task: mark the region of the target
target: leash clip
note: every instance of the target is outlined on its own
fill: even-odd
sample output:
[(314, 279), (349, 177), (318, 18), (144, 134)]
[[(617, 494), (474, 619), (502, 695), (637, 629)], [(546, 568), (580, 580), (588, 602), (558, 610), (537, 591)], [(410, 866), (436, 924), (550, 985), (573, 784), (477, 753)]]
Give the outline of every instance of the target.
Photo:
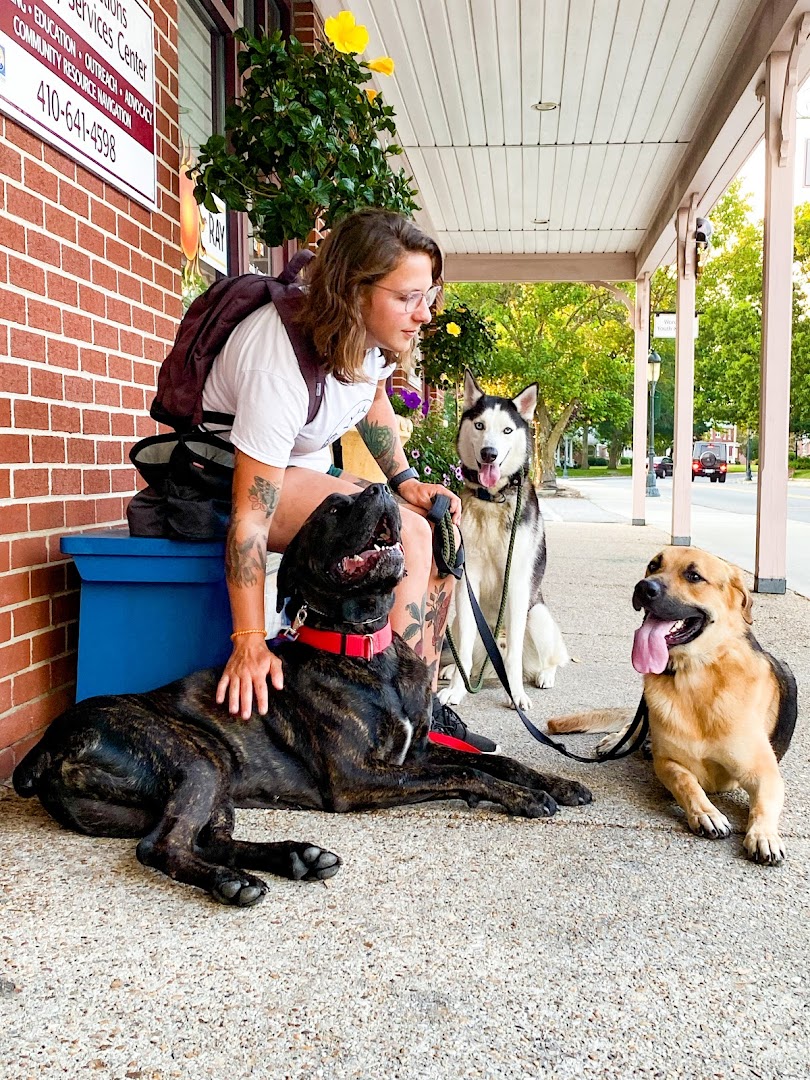
[(284, 637), (291, 641), (296, 641), (299, 635), (298, 631), (305, 623), (308, 612), (308, 606), (306, 602), (303, 602), (297, 612), (291, 625), (280, 630), (279, 635)]
[(363, 636), (363, 646), (362, 659), (369, 661), (373, 658), (375, 654), (374, 635), (369, 633), (364, 635)]

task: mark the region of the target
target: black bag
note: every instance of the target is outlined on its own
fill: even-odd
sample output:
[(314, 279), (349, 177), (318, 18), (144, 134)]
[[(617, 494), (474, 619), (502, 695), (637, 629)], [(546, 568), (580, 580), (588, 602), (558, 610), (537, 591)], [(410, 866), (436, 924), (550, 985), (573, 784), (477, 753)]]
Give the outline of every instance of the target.
[(149, 486), (135, 495), (127, 507), (127, 517), (131, 535), (142, 537), (165, 537), (188, 540), (205, 540), (223, 538), (227, 531), (231, 507), (231, 492), (234, 464), (234, 452), (230, 444), (210, 431), (158, 435), (142, 440), (131, 450), (130, 459)]
[(232, 446), (215, 433), (199, 429), (200, 423), (232, 426), (234, 417), (202, 411), (204, 383), (216, 357), (237, 325), (253, 311), (274, 302), (293, 347), (309, 393), (308, 423), (316, 416), (322, 400), (325, 373), (310, 335), (297, 322), (304, 294), (297, 279), (300, 269), (313, 257), (310, 251), (297, 252), (279, 278), (248, 274), (220, 280), (195, 299), (182, 319), (174, 345), (159, 370), (157, 392), (149, 411), (156, 421), (175, 428), (175, 434), (153, 436), (137, 442), (130, 452), (130, 460), (149, 486), (134, 496), (126, 509), (131, 536), (213, 540), (226, 534), (230, 512), (234, 457)]

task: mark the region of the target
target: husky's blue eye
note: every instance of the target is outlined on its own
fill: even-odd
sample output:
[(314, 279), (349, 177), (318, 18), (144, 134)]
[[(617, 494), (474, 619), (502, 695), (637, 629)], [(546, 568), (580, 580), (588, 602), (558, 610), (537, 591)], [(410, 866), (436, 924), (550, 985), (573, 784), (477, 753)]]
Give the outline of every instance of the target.
[(514, 430), (510, 427), (506, 427), (503, 431), (504, 434), (511, 434)]
[(477, 430), (484, 430), (485, 426), (483, 422), (478, 421), (474, 423), (474, 425)]

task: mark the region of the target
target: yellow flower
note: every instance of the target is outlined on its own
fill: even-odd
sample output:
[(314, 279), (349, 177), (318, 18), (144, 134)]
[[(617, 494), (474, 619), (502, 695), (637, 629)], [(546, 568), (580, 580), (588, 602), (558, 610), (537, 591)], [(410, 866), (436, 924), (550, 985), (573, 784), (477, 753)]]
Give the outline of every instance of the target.
[(457, 338), (461, 333), (461, 327), (454, 322), (449, 322), (445, 328), (447, 333)]
[(394, 63), (393, 59), (387, 56), (381, 56), (363, 65), (370, 70), (390, 77), (394, 71)]
[(328, 39), (338, 52), (355, 54), (363, 52), (368, 45), (369, 37), (366, 27), (355, 23), (355, 18), (351, 12), (344, 10), (335, 17), (330, 17), (325, 21), (324, 30)]
[(378, 91), (371, 89), (366, 89), (365, 92), (368, 98), (369, 102), (373, 102), (378, 95)]

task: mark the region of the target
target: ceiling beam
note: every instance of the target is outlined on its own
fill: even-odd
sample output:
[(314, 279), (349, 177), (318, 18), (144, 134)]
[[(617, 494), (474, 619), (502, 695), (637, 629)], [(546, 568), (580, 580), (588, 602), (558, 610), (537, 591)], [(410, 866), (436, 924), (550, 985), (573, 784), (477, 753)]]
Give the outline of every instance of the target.
[(450, 254), (445, 255), (445, 280), (449, 282), (469, 281), (484, 282), (589, 281), (596, 279), (607, 281), (635, 281), (635, 255), (631, 253), (535, 254)]
[[(697, 192), (699, 213), (711, 208), (706, 195), (721, 172), (731, 180), (752, 150), (751, 121), (762, 110), (755, 93), (756, 86), (763, 76), (765, 59), (776, 47), (789, 50), (796, 22), (810, 7), (810, 0), (762, 0), (744, 36), (728, 63), (719, 83), (713, 88), (710, 102), (696, 125), (694, 135), (668, 189), (658, 204), (637, 255), (634, 277), (654, 271), (672, 246), (674, 239), (674, 220), (678, 209), (689, 203), (692, 193)], [(757, 125), (758, 139), (764, 136), (764, 119), (759, 115)], [(800, 79), (806, 75), (810, 62), (804, 54)]]

